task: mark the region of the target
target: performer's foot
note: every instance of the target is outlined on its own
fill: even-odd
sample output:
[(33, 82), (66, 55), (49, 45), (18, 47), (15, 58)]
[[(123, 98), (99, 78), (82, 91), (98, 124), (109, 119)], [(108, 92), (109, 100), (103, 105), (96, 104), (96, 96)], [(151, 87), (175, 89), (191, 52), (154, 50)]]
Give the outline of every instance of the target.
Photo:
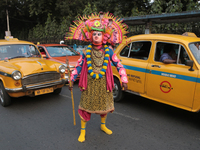
[(85, 129), (81, 129), (81, 132), (78, 139), (79, 142), (84, 142), (85, 140), (85, 132), (86, 134)]
[(105, 132), (106, 134), (111, 135), (112, 133), (113, 132), (104, 125), (106, 124), (101, 124), (101, 130)]

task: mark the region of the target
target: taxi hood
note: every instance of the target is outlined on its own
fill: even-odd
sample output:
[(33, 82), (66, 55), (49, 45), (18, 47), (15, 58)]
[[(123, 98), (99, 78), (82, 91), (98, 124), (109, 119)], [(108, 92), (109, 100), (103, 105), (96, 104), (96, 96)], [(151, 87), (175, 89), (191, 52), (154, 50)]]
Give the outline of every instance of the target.
[[(70, 65), (75, 67), (79, 58), (80, 58), (79, 54), (78, 56), (68, 56), (69, 64)], [(53, 57), (51, 60), (59, 62), (66, 64), (66, 56), (62, 57)]]
[(11, 73), (10, 74), (15, 70), (19, 70), (22, 74), (22, 76), (24, 76), (37, 73), (53, 71), (58, 71), (58, 69), (61, 64), (59, 63), (48, 60), (43, 59), (39, 58), (18, 58), (16, 59), (12, 59), (4, 61), (1, 61), (0, 68), (2, 70), (7, 73)]

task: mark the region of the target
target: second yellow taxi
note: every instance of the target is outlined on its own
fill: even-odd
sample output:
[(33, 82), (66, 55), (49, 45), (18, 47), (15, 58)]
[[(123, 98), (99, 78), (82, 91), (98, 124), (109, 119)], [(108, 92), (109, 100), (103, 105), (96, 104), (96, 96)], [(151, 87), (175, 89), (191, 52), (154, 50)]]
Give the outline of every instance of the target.
[[(135, 94), (163, 103), (167, 104), (186, 110), (194, 112), (198, 112), (200, 109), (200, 52), (199, 48), (200, 38), (193, 36), (189, 36), (194, 34), (188, 34), (188, 36), (182, 35), (166, 34), (147, 34), (143, 35), (139, 35), (131, 37), (125, 40), (119, 45), (115, 51), (116, 54), (121, 61), (125, 68), (128, 76), (128, 92)], [(123, 94), (120, 84), (119, 75), (114, 67), (113, 67), (115, 86), (113, 94), (115, 101), (121, 101)]]

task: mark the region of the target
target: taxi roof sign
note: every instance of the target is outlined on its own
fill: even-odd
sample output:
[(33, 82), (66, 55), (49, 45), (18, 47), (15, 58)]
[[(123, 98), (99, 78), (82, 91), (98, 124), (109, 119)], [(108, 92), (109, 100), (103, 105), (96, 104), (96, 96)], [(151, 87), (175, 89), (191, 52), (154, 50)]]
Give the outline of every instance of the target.
[(20, 41), (16, 38), (13, 38), (13, 36), (5, 36), (5, 40), (10, 41)]
[(6, 41), (7, 40), (13, 38), (13, 36), (5, 36)]
[(190, 32), (186, 32), (181, 35), (192, 37), (197, 37), (195, 33)]

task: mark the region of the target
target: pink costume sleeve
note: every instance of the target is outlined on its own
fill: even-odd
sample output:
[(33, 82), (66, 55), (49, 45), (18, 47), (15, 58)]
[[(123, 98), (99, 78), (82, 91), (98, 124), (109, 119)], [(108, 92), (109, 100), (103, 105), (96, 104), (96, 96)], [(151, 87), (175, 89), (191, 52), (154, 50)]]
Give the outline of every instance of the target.
[(120, 61), (116, 55), (116, 54), (111, 52), (111, 56), (112, 54), (111, 58), (113, 63), (116, 67), (118, 71), (121, 78), (121, 81), (124, 83), (128, 83), (128, 80), (125, 68), (123, 66)]
[(71, 74), (71, 81), (75, 82), (73, 81), (75, 81), (77, 77), (80, 73), (81, 72), (84, 60), (84, 56), (82, 55), (81, 55), (77, 62), (77, 64), (75, 68), (73, 70)]

